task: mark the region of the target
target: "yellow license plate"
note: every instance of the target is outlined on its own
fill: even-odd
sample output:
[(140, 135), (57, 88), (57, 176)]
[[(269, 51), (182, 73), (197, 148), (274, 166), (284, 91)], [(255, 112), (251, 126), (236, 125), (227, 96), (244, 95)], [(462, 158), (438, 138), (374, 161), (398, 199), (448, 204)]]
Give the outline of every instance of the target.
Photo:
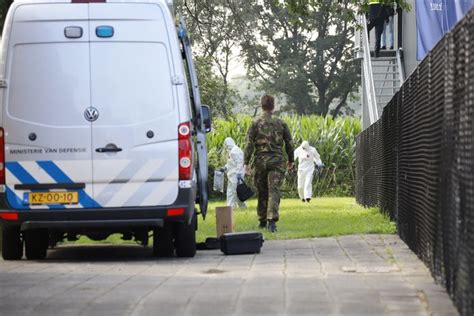
[(33, 192), (29, 193), (29, 204), (35, 205), (52, 204), (78, 204), (79, 199), (78, 196), (78, 192), (65, 191), (63, 192)]

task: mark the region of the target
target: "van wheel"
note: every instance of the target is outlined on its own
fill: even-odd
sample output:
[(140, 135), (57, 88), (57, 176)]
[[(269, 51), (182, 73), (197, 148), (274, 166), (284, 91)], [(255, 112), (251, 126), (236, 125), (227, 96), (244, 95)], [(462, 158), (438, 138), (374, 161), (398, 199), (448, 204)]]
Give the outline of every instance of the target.
[(197, 217), (195, 212), (192, 219), (190, 224), (183, 222), (175, 223), (175, 244), (176, 252), (178, 257), (194, 257), (196, 253), (196, 227)]
[(11, 225), (2, 225), (2, 256), (4, 260), (20, 260), (23, 255), (23, 241), (21, 238), (20, 227)]
[(174, 252), (173, 237), (173, 232), (172, 227), (170, 223), (165, 223), (162, 228), (158, 228), (153, 230), (153, 255), (157, 257), (172, 257)]
[(45, 258), (47, 254), (47, 250), (49, 242), (49, 235), (47, 229), (31, 229), (33, 230), (28, 230), (24, 232), (25, 242), (25, 254), (28, 260), (40, 260)]

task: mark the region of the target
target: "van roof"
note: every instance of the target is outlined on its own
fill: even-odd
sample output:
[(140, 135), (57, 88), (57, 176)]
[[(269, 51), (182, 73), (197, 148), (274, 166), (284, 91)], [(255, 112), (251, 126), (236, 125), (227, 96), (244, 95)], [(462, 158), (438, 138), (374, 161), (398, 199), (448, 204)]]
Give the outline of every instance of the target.
[(33, 3), (37, 4), (46, 3), (98, 3), (102, 2), (115, 3), (158, 3), (169, 5), (173, 5), (173, 0), (146, 0), (148, 1), (140, 0), (16, 0), (13, 2), (20, 3)]

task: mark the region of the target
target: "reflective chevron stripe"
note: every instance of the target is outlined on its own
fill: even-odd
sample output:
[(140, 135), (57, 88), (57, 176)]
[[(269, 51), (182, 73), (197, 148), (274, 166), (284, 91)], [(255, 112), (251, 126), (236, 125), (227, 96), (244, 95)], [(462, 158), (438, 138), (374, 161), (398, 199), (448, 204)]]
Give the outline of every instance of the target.
[[(9, 204), (16, 209), (43, 209), (47, 208), (52, 209), (64, 209), (79, 206), (67, 205), (29, 205), (24, 199), (22, 195), (25, 191), (13, 189), (15, 184), (33, 184), (44, 183), (44, 180), (48, 181), (45, 183), (74, 183), (53, 161), (39, 161), (32, 165), (32, 162), (7, 162), (6, 167), (9, 179), (13, 177), (16, 179), (12, 185), (12, 181), (8, 181), (6, 188), (6, 196)], [(82, 189), (78, 190), (79, 195), (79, 205), (86, 208), (100, 208), (101, 206), (97, 203)], [(48, 179), (44, 179), (46, 175), (50, 176)], [(42, 181), (37, 181), (40, 177)], [(37, 165), (36, 169), (32, 166)], [(42, 172), (45, 174), (40, 174)]]
[[(92, 183), (92, 172), (89, 167), (90, 161), (75, 161), (71, 160), (59, 161), (30, 161), (6, 162), (7, 180), (5, 191), (8, 203), (15, 209), (61, 209), (119, 207), (135, 207), (146, 206), (169, 205), (176, 199), (178, 187), (178, 171), (177, 166), (172, 167), (163, 160), (157, 159), (138, 159), (134, 160), (95, 161), (96, 170), (100, 170), (97, 176), (96, 183)], [(33, 205), (28, 205), (28, 195), (31, 190), (23, 190), (15, 189), (15, 184), (43, 184), (52, 184), (85, 183), (87, 188), (74, 190), (79, 193), (79, 204)]]

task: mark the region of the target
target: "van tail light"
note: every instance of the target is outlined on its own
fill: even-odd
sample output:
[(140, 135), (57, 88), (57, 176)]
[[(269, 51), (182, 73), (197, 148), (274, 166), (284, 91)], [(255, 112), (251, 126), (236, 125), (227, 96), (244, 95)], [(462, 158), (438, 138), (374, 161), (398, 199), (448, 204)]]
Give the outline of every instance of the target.
[(171, 208), (167, 210), (167, 216), (180, 216), (184, 215), (185, 209), (183, 208)]
[(0, 219), (7, 220), (11, 220), (15, 221), (19, 219), (18, 213), (14, 212), (1, 212), (0, 215)]
[(0, 185), (4, 185), (5, 183), (5, 159), (4, 132), (3, 128), (0, 127)]
[(179, 180), (191, 180), (192, 174), (192, 160), (193, 156), (191, 140), (191, 130), (189, 121), (178, 125), (179, 159)]

